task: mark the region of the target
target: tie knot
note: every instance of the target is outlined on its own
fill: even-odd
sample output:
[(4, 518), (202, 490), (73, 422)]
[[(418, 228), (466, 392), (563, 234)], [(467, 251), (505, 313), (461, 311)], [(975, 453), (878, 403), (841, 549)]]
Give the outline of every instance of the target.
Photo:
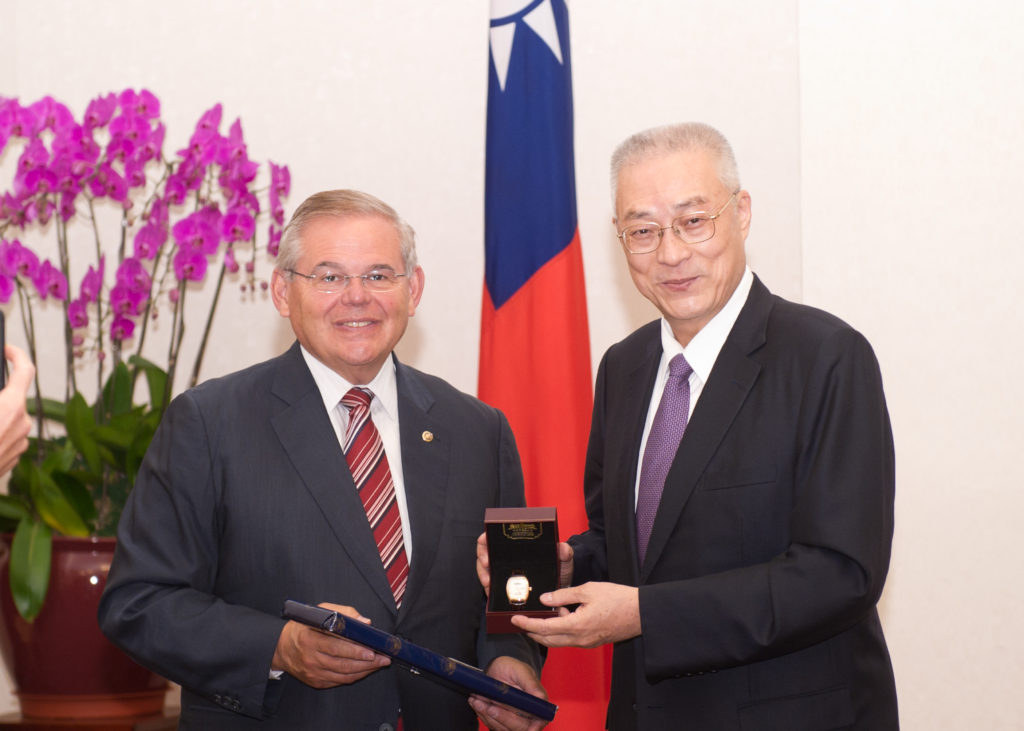
[(350, 410), (357, 408), (361, 408), (368, 409), (373, 396), (372, 392), (367, 389), (359, 388), (351, 388), (342, 398), (340, 403)]
[(669, 364), (670, 377), (684, 379), (689, 377), (693, 370), (681, 353), (672, 358)]

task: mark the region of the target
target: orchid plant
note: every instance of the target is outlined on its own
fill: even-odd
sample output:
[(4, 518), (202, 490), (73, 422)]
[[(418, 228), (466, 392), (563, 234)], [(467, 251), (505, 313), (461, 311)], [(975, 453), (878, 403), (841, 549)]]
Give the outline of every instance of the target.
[[(268, 284), (257, 276), (257, 263), (276, 256), (284, 221), (283, 200), (291, 190), (289, 168), (268, 162), (268, 175), (259, 176), (260, 165), (250, 160), (239, 119), (224, 136), (220, 131), (222, 107), (218, 104), (202, 114), (186, 146), (171, 157), (164, 154), (165, 130), (157, 97), (147, 90), (127, 90), (94, 98), (79, 122), (65, 105), (48, 96), (25, 107), (17, 99), (0, 97), (0, 163), (17, 155), (12, 187), (0, 197), (0, 303), (16, 302), (37, 374), (29, 409), (38, 424), (29, 447), (10, 476), (8, 495), (0, 495), (0, 530), (14, 530), (10, 558), (10, 587), (18, 612), (29, 621), (40, 611), (48, 586), (52, 533), (76, 536), (112, 535), (139, 465), (172, 394), (186, 323), (186, 301), (206, 279), (213, 279), (212, 301), (203, 303), (204, 325), (188, 384), (196, 385), (222, 287), (232, 279), (239, 280), (243, 293), (254, 296)], [(37, 310), (60, 307), (65, 350), (63, 396), (44, 398), (38, 373), (50, 364), (38, 361), (40, 338), (52, 339), (54, 334), (37, 332)], [(143, 355), (148, 335), (164, 327), (169, 312), (169, 329), (159, 340), (168, 342), (164, 367)], [(149, 398), (136, 405), (136, 393), (146, 384)], [(81, 380), (93, 373), (96, 383)], [(84, 394), (95, 392), (91, 405)]]

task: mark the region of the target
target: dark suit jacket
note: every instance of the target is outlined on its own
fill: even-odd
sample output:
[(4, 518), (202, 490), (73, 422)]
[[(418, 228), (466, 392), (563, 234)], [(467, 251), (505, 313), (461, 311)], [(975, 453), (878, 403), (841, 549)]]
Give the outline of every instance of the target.
[(888, 567), (893, 529), (894, 453), (879, 369), (870, 346), (862, 336), (832, 315), (774, 297), (757, 279), (705, 385), (669, 473), (643, 567), (638, 566), (634, 510), (634, 487), (642, 431), (661, 353), (660, 322), (648, 324), (608, 350), (599, 369), (585, 477), (589, 531), (570, 540), (576, 550), (575, 584), (602, 579), (639, 587), (642, 636), (615, 646), (609, 728), (659, 730), (672, 728), (801, 731), (847, 728), (881, 731), (898, 728), (894, 679), (876, 608)]
[(482, 532), (485, 507), (523, 505), (522, 473), (512, 433), (502, 414), (434, 377), (397, 364), (401, 454), (413, 542), (410, 579), (400, 612), (396, 609), (366, 517), (315, 383), (296, 345), (280, 357), (192, 389), (172, 401), (143, 463), (118, 530), (118, 545), (99, 613), (103, 632), (138, 661), (183, 686), (181, 729), (374, 729), (396, 721), (400, 706), (406, 730), (478, 728), (466, 697), (392, 666), (349, 686), (317, 691), (288, 676), (268, 681), (268, 669), (284, 622), (279, 616), (285, 599), (350, 605), (372, 620), (373, 625), (465, 662), (485, 667), (496, 655), (508, 654), (538, 665), (537, 650), (519, 636), (487, 636), (481, 625), (484, 595), (475, 573), (475, 538)]

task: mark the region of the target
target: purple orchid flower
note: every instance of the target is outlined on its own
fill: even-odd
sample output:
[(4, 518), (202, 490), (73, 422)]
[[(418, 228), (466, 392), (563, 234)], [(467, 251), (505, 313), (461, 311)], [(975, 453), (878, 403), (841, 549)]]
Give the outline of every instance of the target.
[(123, 260), (118, 268), (115, 279), (116, 283), (133, 291), (139, 291), (148, 293), (152, 283), (151, 277), (145, 268), (137, 258), (129, 257)]
[(41, 300), (46, 300), (49, 295), (60, 302), (66, 299), (68, 291), (68, 283), (62, 272), (54, 266), (50, 261), (46, 260), (40, 266), (32, 280)]
[(92, 100), (88, 106), (83, 121), (83, 126), (90, 131), (96, 128), (105, 127), (109, 122), (117, 108), (117, 97), (112, 93), (100, 96)]
[(110, 333), (111, 341), (120, 342), (131, 338), (133, 334), (135, 326), (134, 321), (127, 317), (123, 316), (116, 316), (111, 324)]
[(57, 130), (69, 124), (74, 124), (74, 119), (69, 109), (63, 104), (54, 100), (51, 96), (47, 96), (29, 106), (37, 118), (40, 129), (46, 128), (52, 130)]
[(16, 183), (19, 178), (36, 168), (48, 165), (50, 158), (50, 154), (43, 143), (39, 138), (34, 138), (29, 142), (18, 161), (18, 167), (15, 179)]
[(16, 98), (8, 98), (0, 95), (0, 153), (5, 147), (7, 142), (11, 136), (16, 113), (16, 109), (20, 106)]
[(96, 302), (101, 291), (103, 282), (103, 274), (105, 263), (105, 256), (101, 256), (98, 267), (89, 266), (86, 275), (83, 277), (80, 288), (80, 297), (87, 303), (92, 303)]
[(70, 325), (74, 329), (78, 329), (86, 327), (89, 323), (89, 319), (87, 309), (88, 302), (83, 298), (79, 298), (69, 303), (68, 310), (68, 317)]
[(39, 132), (42, 127), (40, 121), (36, 112), (29, 107), (22, 107), (15, 99), (15, 103), (12, 108), (13, 115), (10, 126), (10, 136), (25, 138), (34, 138)]
[(224, 259), (225, 268), (232, 273), (237, 273), (239, 270), (239, 266), (236, 260), (233, 247), (229, 246), (226, 249)]
[(10, 299), (14, 292), (15, 288), (15, 283), (13, 278), (4, 273), (0, 273), (0, 303), (6, 304)]
[(133, 155), (138, 147), (144, 144), (151, 134), (150, 123), (145, 117), (123, 114), (113, 119), (110, 125), (111, 140), (106, 149), (108, 159), (125, 160)]
[[(181, 248), (175, 256), (173, 262), (175, 273), (179, 281), (189, 280), (194, 281), (201, 281), (205, 275), (208, 264), (206, 257), (200, 250)], [(172, 301), (176, 301), (176, 290), (173, 291)]]
[(38, 194), (47, 194), (57, 189), (59, 182), (57, 175), (51, 169), (44, 167), (34, 167), (26, 173), (23, 179), (23, 184), (26, 192), (31, 195)]
[(210, 206), (197, 211), (176, 223), (172, 229), (172, 233), (179, 248), (200, 251), (204, 256), (215, 252), (220, 243), (221, 237), (220, 225), (221, 217), (220, 211), (214, 206)]
[(223, 167), (227, 167), (237, 160), (242, 160), (247, 159), (247, 148), (245, 143), (240, 119), (236, 118), (235, 122), (232, 124), (228, 135), (221, 138), (216, 157), (216, 162)]
[(197, 123), (194, 133), (190, 139), (188, 148), (179, 152), (179, 156), (184, 157), (188, 155), (194, 155), (199, 159), (204, 167), (214, 161), (217, 154), (220, 142), (220, 136), (218, 130), (222, 115), (222, 105), (218, 103), (213, 107), (205, 112)]
[(97, 197), (107, 197), (122, 204), (126, 209), (132, 206), (132, 202), (128, 196), (128, 185), (124, 178), (116, 172), (109, 163), (104, 163), (97, 168), (95, 174), (89, 181), (89, 186), (93, 195)]
[(5, 193), (0, 200), (0, 218), (7, 220), (12, 225), (17, 228), (23, 228), (26, 221), (25, 214), (22, 201), (9, 193)]
[(180, 205), (184, 203), (189, 191), (196, 190), (200, 187), (206, 172), (206, 166), (202, 162), (199, 155), (189, 155), (183, 157), (175, 170), (168, 178), (165, 189), (165, 193), (169, 202), (175, 205)]
[(64, 222), (68, 221), (76, 214), (75, 199), (77, 195), (77, 191), (73, 192), (61, 193), (59, 208), (61, 217)]
[(151, 119), (159, 117), (160, 111), (160, 103), (156, 96), (148, 90), (142, 89), (137, 93), (131, 89), (125, 89), (119, 96), (118, 103), (125, 114)]
[(160, 156), (166, 132), (165, 124), (159, 123), (156, 128), (152, 129), (142, 142), (136, 153), (136, 157), (142, 161), (147, 162)]
[(255, 234), (255, 221), (249, 210), (242, 206), (237, 206), (228, 210), (222, 219), (221, 230), (223, 240), (231, 242), (250, 240)]
[(36, 254), (21, 244), (19, 240), (12, 240), (4, 250), (5, 270), (16, 276), (20, 276), (32, 279), (36, 274), (40, 264)]
[(28, 201), (24, 208), (24, 217), (26, 223), (38, 222), (42, 225), (48, 223), (56, 209), (56, 205), (53, 200), (47, 197), (35, 197)]
[(270, 255), (275, 257), (278, 255), (283, 229), (279, 226), (273, 223), (271, 223), (268, 230), (268, 239), (267, 250)]
[(119, 284), (113, 287), (110, 292), (110, 303), (112, 311), (118, 316), (137, 316), (142, 313), (149, 296), (148, 291), (134, 289), (127, 285)]
[(166, 226), (152, 220), (138, 230), (134, 239), (134, 255), (139, 259), (152, 260), (168, 238), (168, 232)]

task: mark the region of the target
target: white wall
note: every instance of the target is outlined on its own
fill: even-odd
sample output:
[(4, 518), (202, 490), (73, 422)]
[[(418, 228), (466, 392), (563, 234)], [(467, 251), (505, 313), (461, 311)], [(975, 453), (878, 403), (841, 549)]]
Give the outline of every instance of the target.
[[(755, 209), (749, 252), (753, 267), (775, 292), (832, 310), (862, 330), (874, 344), (882, 363), (896, 434), (899, 477), (896, 547), (882, 612), (896, 670), (905, 729), (1019, 728), (1024, 709), (1011, 683), (1020, 676), (1020, 642), (1011, 623), (1023, 606), (1013, 518), (1021, 512), (1021, 467), (1010, 459), (1010, 441), (1021, 436), (1021, 390), (1003, 365), (1019, 361), (1020, 316), (1014, 314), (1012, 277), (1022, 258), (1009, 187), (1024, 157), (1020, 140), (1022, 53), (1010, 43), (1022, 26), (1021, 11), (1008, 2), (902, 4), (741, 0), (731, 3), (591, 0), (571, 4), (579, 205), (594, 359), (655, 311), (633, 291), (609, 224), (607, 159), (616, 142), (637, 129), (670, 121), (699, 118), (720, 127), (733, 141)], [(228, 121), (241, 116), (253, 159), (289, 163), (294, 183), (288, 212), (311, 192), (330, 187), (361, 187), (391, 202), (416, 227), (427, 280), (425, 299), (399, 352), (404, 359), (475, 392), (482, 267), (484, 118), (487, 75), (487, 3), (327, 0), (130, 3), (125, 0), (0, 0), (0, 93), (29, 102), (50, 93), (80, 113), (97, 93), (145, 85), (161, 98), (170, 151), (185, 142), (199, 113), (220, 100)], [(228, 292), (203, 375), (221, 374), (283, 350), (291, 335), (268, 301), (246, 303)], [(0, 695), (0, 713), (15, 702)]]
[(897, 524), (891, 573), (883, 604), (883, 616), (898, 681), (904, 726), (913, 729), (1024, 729), (1020, 619), (1024, 612), (1021, 518), (1024, 469), (1018, 454), (1024, 430), (1024, 387), (1015, 372), (1024, 358), (1024, 325), (1018, 280), (1024, 265), (1024, 242), (1015, 197), (1024, 167), (1024, 44), (1024, 8), (1011, 2), (869, 2), (850, 3), (801, 2), (800, 25), (804, 298), (846, 317), (869, 337), (880, 356), (895, 434), (897, 459)]

